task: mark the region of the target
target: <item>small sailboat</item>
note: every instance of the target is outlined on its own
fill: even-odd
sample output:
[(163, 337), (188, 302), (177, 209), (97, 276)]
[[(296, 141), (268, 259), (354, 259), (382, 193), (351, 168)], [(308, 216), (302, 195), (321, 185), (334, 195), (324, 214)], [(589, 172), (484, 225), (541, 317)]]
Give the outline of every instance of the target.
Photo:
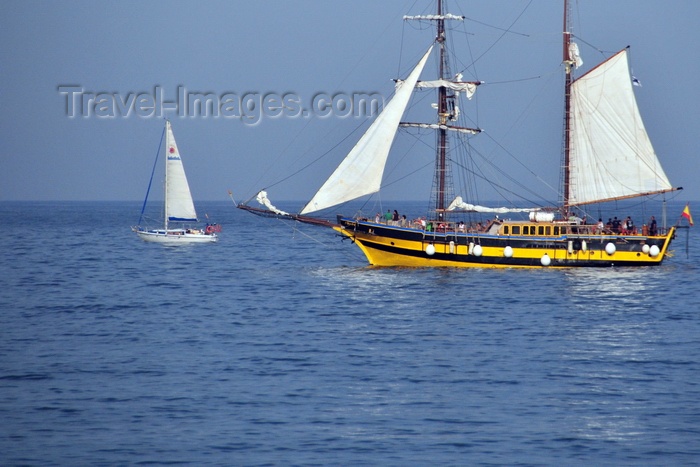
[[(466, 126), (460, 112), (464, 105), (459, 99), (470, 99), (482, 81), (463, 81), (462, 74), (450, 72), (446, 24), (466, 18), (444, 12), (442, 0), (437, 0), (436, 14), (404, 17), (404, 21), (419, 21), (436, 26), (435, 40), (406, 78), (397, 80), (395, 95), (337, 168), (297, 215), (275, 209), (263, 191), (257, 195), (264, 209), (243, 204), (238, 207), (257, 214), (287, 218), (324, 225), (312, 217), (315, 213), (379, 191), (387, 158), (399, 128), (412, 128), (433, 131), (436, 135), (433, 187), (427, 216), (414, 223), (376, 217), (338, 215), (336, 222), (327, 222), (333, 229), (359, 247), (371, 265), (414, 267), (595, 267), (659, 265), (670, 253), (669, 248), (676, 231), (676, 226), (644, 226), (640, 229), (630, 225), (585, 222), (585, 217), (597, 219), (596, 211), (586, 211), (596, 203), (608, 203), (638, 197), (658, 197), (679, 189), (671, 185), (650, 142), (636, 103), (626, 48), (620, 51), (579, 77), (574, 77), (575, 70), (582, 65), (577, 46), (572, 36), (568, 1), (564, 1), (563, 61), (565, 101), (561, 185), (558, 202), (551, 205), (490, 207), (455, 195), (451, 164), (457, 159), (456, 150), (471, 147), (470, 139), (478, 137), (482, 129)], [(436, 90), (437, 101), (433, 106), (437, 111), (433, 121), (418, 123), (401, 121), (412, 94), (425, 89)], [(437, 52), (438, 76), (430, 81), (420, 79), (429, 56)], [(474, 213), (489, 217), (487, 221), (463, 223), (462, 219)], [(476, 163), (471, 159), (460, 168), (473, 167)]]
[[(139, 220), (139, 225), (131, 228), (143, 241), (167, 244), (210, 243), (218, 241), (218, 233), (222, 230), (219, 224), (207, 224), (204, 228), (186, 227), (187, 224), (198, 222), (197, 216), (181, 157), (174, 136), (170, 122), (166, 120), (164, 131), (165, 139), (165, 181), (164, 224), (162, 228), (150, 229), (141, 226), (142, 221), (160, 150), (160, 146), (158, 152)], [(181, 227), (173, 228), (173, 224), (181, 225)]]

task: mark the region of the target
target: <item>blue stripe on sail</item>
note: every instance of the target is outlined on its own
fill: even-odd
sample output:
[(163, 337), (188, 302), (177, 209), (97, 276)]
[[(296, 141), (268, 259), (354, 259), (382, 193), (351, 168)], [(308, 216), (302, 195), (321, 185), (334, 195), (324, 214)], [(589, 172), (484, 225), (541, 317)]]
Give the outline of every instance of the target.
[(169, 217), (168, 220), (170, 221), (189, 222), (196, 222), (197, 220), (197, 218), (185, 218), (173, 217)]

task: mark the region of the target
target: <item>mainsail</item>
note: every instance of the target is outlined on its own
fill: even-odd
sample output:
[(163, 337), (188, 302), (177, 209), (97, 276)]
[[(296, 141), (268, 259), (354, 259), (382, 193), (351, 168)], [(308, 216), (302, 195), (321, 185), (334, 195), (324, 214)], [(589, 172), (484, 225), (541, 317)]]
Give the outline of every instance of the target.
[(573, 82), (571, 89), (571, 99), (570, 186), (569, 205), (579, 205), (610, 200), (620, 199), (674, 190), (671, 185), (659, 162), (646, 131), (637, 106), (628, 67), (627, 49), (624, 49)]
[(182, 162), (172, 130), (170, 122), (167, 120), (166, 125), (167, 130), (166, 135), (166, 188), (165, 192), (166, 220), (171, 221), (191, 222), (197, 221), (197, 217), (188, 183)]
[(338, 167), (299, 214), (306, 214), (328, 208), (365, 195), (377, 192), (380, 188), (385, 164), (402, 116), (408, 104), (419, 77), (432, 50), (432, 45), (405, 81), (397, 82), (397, 90), (393, 98), (384, 109)]

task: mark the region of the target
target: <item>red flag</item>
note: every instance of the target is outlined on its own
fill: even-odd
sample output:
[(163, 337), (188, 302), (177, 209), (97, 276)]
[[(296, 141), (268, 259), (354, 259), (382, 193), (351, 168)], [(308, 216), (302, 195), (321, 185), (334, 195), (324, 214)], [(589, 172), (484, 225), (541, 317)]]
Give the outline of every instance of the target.
[(688, 221), (690, 226), (693, 226), (693, 221), (692, 216), (689, 209), (689, 205), (687, 203), (681, 215), (681, 217), (686, 218)]

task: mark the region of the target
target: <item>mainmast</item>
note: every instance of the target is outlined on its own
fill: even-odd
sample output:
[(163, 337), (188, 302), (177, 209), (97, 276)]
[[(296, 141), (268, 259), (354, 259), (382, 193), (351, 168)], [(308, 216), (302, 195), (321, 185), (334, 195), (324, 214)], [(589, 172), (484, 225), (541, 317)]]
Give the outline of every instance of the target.
[(167, 234), (168, 228), (169, 215), (168, 206), (168, 165), (168, 156), (170, 145), (170, 122), (166, 119), (165, 140), (166, 140), (164, 160), (165, 160), (165, 171), (164, 194), (164, 229)]

